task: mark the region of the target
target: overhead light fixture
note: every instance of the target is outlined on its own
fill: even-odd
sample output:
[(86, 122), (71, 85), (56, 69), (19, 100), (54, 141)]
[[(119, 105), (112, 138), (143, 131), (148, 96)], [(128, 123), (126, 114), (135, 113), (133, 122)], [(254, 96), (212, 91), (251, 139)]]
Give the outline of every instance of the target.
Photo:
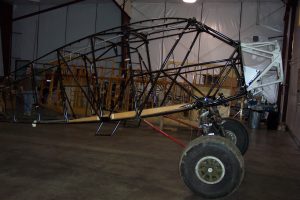
[(183, 2), (188, 3), (194, 3), (198, 0), (183, 0)]

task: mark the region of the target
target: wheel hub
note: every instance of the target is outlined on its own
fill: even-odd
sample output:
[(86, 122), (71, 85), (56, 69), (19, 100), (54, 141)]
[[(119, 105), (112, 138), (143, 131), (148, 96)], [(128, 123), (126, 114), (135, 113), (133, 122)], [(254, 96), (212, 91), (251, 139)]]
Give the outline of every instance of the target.
[(237, 138), (235, 133), (229, 130), (225, 130), (225, 137), (231, 140), (231, 143), (232, 141), (235, 145), (237, 142)]
[(208, 156), (201, 158), (197, 163), (195, 169), (196, 174), (199, 179), (203, 182), (209, 184), (215, 184), (221, 181), (223, 178), (225, 174), (225, 169), (224, 165), (221, 160), (213, 156)]

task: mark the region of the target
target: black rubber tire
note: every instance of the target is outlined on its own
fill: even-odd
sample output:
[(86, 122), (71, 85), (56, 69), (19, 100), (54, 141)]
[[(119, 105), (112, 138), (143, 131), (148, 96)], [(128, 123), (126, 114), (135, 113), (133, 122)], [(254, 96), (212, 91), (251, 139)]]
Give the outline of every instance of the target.
[[(180, 162), (179, 166), (180, 170), (180, 174), (184, 182), (190, 190), (199, 195), (205, 198), (217, 198), (227, 196), (231, 194), (238, 189), (243, 179), (244, 175), (244, 161), (242, 156), (240, 152), (236, 146), (231, 142), (223, 137), (217, 136), (201, 136), (192, 141), (186, 148), (183, 153)], [(224, 175), (220, 177), (218, 182), (214, 183), (202, 181), (197, 174), (197, 164), (201, 163), (201, 159), (202, 160), (207, 158), (217, 158), (223, 165), (224, 171)]]
[[(249, 144), (249, 137), (247, 129), (244, 126), (240, 121), (230, 118), (224, 118), (225, 122), (223, 124), (225, 131), (228, 130), (235, 135), (236, 139), (235, 145), (236, 145), (242, 154), (243, 155), (247, 152)], [(231, 140), (232, 141), (230, 137), (224, 136), (227, 138)]]

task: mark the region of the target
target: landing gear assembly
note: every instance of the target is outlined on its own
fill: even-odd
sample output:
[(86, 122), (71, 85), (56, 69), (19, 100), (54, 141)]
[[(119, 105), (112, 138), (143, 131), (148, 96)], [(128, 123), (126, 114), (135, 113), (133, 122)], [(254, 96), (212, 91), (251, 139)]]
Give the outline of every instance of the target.
[(237, 190), (243, 179), (244, 175), (244, 161), (242, 155), (237, 147), (229, 140), (220, 136), (203, 136), (194, 140), (187, 146), (182, 155), (181, 160), (179, 165), (181, 177), (188, 188), (197, 194), (205, 198), (216, 198), (229, 195)]
[(245, 154), (248, 149), (249, 142), (249, 138), (247, 130), (242, 123), (234, 119), (228, 118), (222, 118), (220, 115), (218, 110), (216, 106), (211, 107), (207, 108), (201, 110), (200, 117), (200, 121), (199, 125), (203, 130), (203, 135), (209, 135), (207, 136), (217, 135), (222, 136), (228, 139), (234, 144), (236, 145), (242, 154), (243, 155)]

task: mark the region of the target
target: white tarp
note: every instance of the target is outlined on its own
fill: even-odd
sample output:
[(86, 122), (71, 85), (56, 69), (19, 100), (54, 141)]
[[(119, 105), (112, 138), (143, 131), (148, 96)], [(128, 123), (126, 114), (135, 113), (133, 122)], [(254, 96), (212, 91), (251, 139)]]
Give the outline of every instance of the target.
[[(282, 36), (284, 26), (283, 17), (285, 8), (282, 1), (277, 0), (275, 1), (243, 1), (241, 10), (241, 1), (199, 1), (194, 4), (179, 3), (156, 1), (150, 2), (152, 1), (133, 1), (132, 6), (132, 22), (154, 18), (169, 17), (180, 17), (189, 18), (194, 17), (214, 29), (228, 36), (233, 39), (238, 40), (239, 38), (239, 28), (241, 24), (240, 34), (242, 42), (252, 42), (252, 36), (259, 36), (262, 41), (266, 41), (270, 37)], [(200, 61), (211, 60), (224, 55), (223, 57), (227, 57), (227, 46), (207, 34), (203, 34), (201, 37), (200, 49), (196, 48), (189, 59), (197, 61), (199, 53)], [(182, 51), (186, 50), (183, 43), (182, 45)], [(159, 48), (163, 48), (161, 44)], [(158, 63), (158, 57), (156, 57)]]
[[(13, 22), (12, 51), (12, 62), (14, 66), (15, 60), (33, 60), (64, 45), (94, 33), (121, 25), (121, 11), (111, 0), (98, 0), (91, 2), (84, 2), (57, 9)], [(13, 11), (14, 18), (51, 7), (56, 6), (51, 4), (41, 4), (40, 9), (37, 3), (29, 3), (25, 4), (19, 3), (21, 4), (14, 4)], [(56, 59), (55, 55), (52, 59), (49, 55), (48, 60)]]
[[(285, 7), (282, 1), (278, 0), (260, 0), (236, 1), (232, 0), (216, 1), (198, 1), (193, 4), (187, 4), (180, 1), (151, 1), (135, 0), (132, 4), (132, 22), (150, 19), (152, 18), (171, 17), (195, 18), (214, 29), (235, 40), (241, 40), (241, 42), (253, 42), (253, 36), (258, 36), (260, 41), (269, 41), (270, 37), (280, 41), (283, 35), (284, 23), (283, 19), (284, 15)], [(232, 48), (218, 40), (207, 34), (203, 33), (194, 47), (188, 58), (188, 62), (203, 62), (220, 59), (228, 58), (232, 52)], [(167, 38), (150, 47), (151, 59), (153, 66), (159, 66), (168, 51), (170, 40), (174, 40), (174, 38)], [(180, 42), (180, 48), (175, 50), (173, 60), (180, 61), (188, 49), (186, 43), (190, 44), (190, 40), (186, 39), (187, 43)], [(277, 94), (271, 92), (269, 100), (272, 102), (276, 101)]]

